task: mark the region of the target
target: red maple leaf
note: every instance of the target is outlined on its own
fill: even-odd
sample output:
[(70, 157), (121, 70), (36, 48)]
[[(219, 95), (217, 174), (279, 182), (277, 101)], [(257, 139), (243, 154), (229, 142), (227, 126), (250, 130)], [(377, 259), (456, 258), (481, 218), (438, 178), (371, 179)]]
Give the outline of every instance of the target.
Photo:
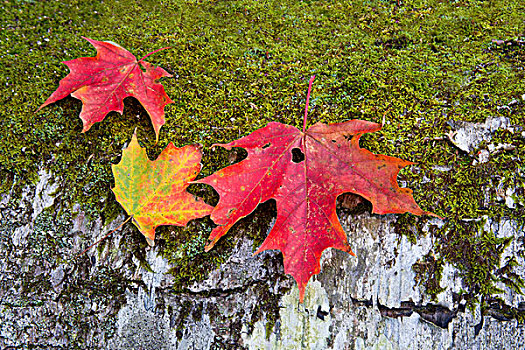
[[(197, 182), (211, 185), (220, 194), (220, 200), (210, 216), (219, 226), (214, 229), (209, 238), (208, 251), (240, 219), (248, 215), (261, 203), (273, 198), (277, 205), (277, 219), (268, 236), (256, 253), (271, 249), (279, 249), (283, 254), (285, 272), (293, 276), (298, 284), (302, 303), (306, 286), (312, 275), (319, 273), (321, 253), (331, 247), (353, 254), (336, 213), (336, 198), (344, 192), (355, 193), (369, 200), (373, 206), (373, 213), (381, 214), (410, 212), (417, 215), (428, 214), (415, 203), (409, 188), (399, 188), (396, 178), (401, 168), (412, 163), (401, 159), (384, 155), (377, 155), (359, 147), (359, 138), (364, 133), (381, 130), (380, 124), (359, 120), (351, 120), (346, 122), (328, 125), (320, 123), (302, 131), (292, 126), (273, 122), (245, 137), (227, 144), (218, 145), (226, 148), (241, 147), (247, 149), (248, 157), (242, 161), (227, 167)], [(305, 114), (305, 124), (308, 107), (309, 89)]]
[[(143, 59), (154, 53), (167, 48), (163, 48), (152, 52), (137, 61), (136, 57), (128, 51), (114, 43), (83, 38), (90, 42), (97, 50), (97, 57), (85, 57), (63, 62), (70, 68), (70, 73), (60, 81), (58, 89), (40, 106), (38, 110), (71, 94), (82, 101), (83, 107), (80, 116), (83, 122), (83, 132), (87, 132), (94, 123), (102, 121), (107, 114), (112, 111), (123, 113), (123, 99), (130, 96), (135, 97), (144, 107), (151, 119), (157, 140), (161, 126), (165, 123), (164, 114), (164, 106), (173, 102), (166, 94), (163, 86), (156, 81), (163, 77), (172, 76), (160, 67), (155, 67)], [(146, 71), (141, 70), (139, 63)]]

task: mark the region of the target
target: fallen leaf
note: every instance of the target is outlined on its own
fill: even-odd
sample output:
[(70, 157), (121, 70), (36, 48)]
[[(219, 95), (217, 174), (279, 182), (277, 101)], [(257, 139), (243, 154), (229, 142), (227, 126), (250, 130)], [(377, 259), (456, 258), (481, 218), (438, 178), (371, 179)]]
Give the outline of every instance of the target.
[(363, 133), (374, 132), (382, 129), (380, 124), (359, 120), (351, 120), (346, 122), (327, 125), (320, 122), (303, 131), (289, 125), (273, 122), (245, 137), (227, 144), (215, 145), (226, 148), (241, 147), (248, 151), (247, 158), (196, 182), (211, 185), (220, 195), (219, 203), (212, 211), (211, 217), (218, 226), (212, 231), (207, 251), (240, 219), (250, 214), (258, 205), (272, 198), (277, 202), (277, 219), (268, 236), (256, 253), (272, 249), (279, 249), (283, 255), (285, 272), (293, 276), (299, 287), (301, 303), (309, 279), (320, 271), (320, 260), (323, 250), (332, 247), (353, 254), (336, 213), (336, 200), (339, 195), (349, 192), (362, 196), (373, 204), (373, 213), (381, 214), (410, 212), (417, 215), (428, 214), (415, 203), (409, 188), (399, 188), (396, 178), (401, 168), (412, 163), (398, 158), (375, 154), (359, 147), (359, 139)]
[[(94, 123), (102, 121), (109, 112), (116, 111), (123, 114), (123, 99), (130, 96), (136, 97), (150, 116), (156, 136), (158, 141), (160, 129), (165, 122), (164, 115), (164, 106), (173, 102), (166, 94), (163, 86), (156, 81), (163, 77), (172, 76), (160, 67), (155, 67), (143, 59), (148, 56), (165, 48), (152, 52), (137, 61), (135, 56), (117, 44), (105, 41), (100, 41), (84, 38), (97, 49), (97, 57), (85, 57), (63, 62), (70, 68), (70, 73), (60, 81), (58, 89), (40, 106), (38, 110), (69, 95), (81, 100), (83, 105), (80, 117), (84, 123), (82, 132), (86, 132)], [(141, 69), (140, 65), (144, 68), (144, 73)]]
[(155, 234), (155, 228), (161, 225), (170, 225), (185, 226), (190, 220), (203, 217), (210, 214), (213, 207), (196, 198), (186, 190), (189, 184), (200, 172), (202, 155), (198, 147), (190, 145), (178, 149), (171, 143), (164, 149), (156, 160), (152, 161), (148, 159), (145, 149), (140, 147), (135, 134), (128, 147), (124, 150), (120, 163), (112, 166), (113, 173), (115, 178), (115, 187), (112, 189), (118, 201), (132, 218), (134, 223), (146, 238), (149, 244), (153, 245)]

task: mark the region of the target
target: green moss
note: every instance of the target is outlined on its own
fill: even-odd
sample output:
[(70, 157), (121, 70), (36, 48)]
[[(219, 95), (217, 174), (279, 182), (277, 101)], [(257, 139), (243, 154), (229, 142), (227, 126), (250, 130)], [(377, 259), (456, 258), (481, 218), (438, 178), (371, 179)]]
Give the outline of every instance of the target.
[(188, 286), (195, 282), (205, 279), (209, 273), (224, 263), (231, 253), (234, 247), (235, 238), (230, 235), (229, 239), (223, 239), (218, 242), (214, 248), (208, 252), (203, 251), (213, 224), (209, 218), (204, 219), (191, 221), (186, 227), (163, 227), (157, 230), (158, 242), (161, 254), (166, 258), (172, 266), (169, 272), (174, 276), (174, 281), (173, 288), (178, 291), (186, 291)]
[(419, 217), (412, 215), (406, 214), (402, 214), (404, 215), (400, 215), (394, 224), (394, 229), (397, 234), (406, 236), (409, 241), (413, 244), (416, 244), (418, 237), (422, 232), (422, 227), (419, 223), (424, 222)]
[[(248, 325), (250, 327), (254, 327), (255, 323), (261, 320), (265, 320), (265, 336), (266, 340), (269, 340), (271, 335), (280, 316), (280, 306), (279, 299), (274, 295), (271, 294), (268, 289), (261, 289), (259, 292), (259, 300), (260, 300), (252, 314), (251, 319)], [(283, 290), (283, 292), (287, 292), (289, 290)]]
[(426, 293), (430, 296), (432, 301), (437, 301), (437, 295), (446, 289), (440, 286), (440, 282), (443, 270), (443, 262), (436, 259), (434, 255), (430, 252), (412, 266), (413, 270), (416, 274), (416, 283), (423, 286)]
[[(10, 244), (18, 229), (24, 230), (24, 226), (28, 224), (33, 213), (20, 209), (24, 204), (29, 207), (33, 203), (25, 200), (33, 198), (29, 197), (21, 200), (13, 199), (6, 204), (10, 210), (4, 211), (0, 226), (1, 237), (0, 248), (2, 261), (9, 267), (6, 275), (13, 282), (11, 286), (17, 293), (15, 300), (10, 292), (6, 294), (2, 303), (3, 312), (7, 315), (15, 314), (22, 308), (27, 308), (27, 312), (38, 313), (40, 317), (38, 322), (32, 323), (32, 331), (41, 339), (45, 339), (48, 334), (48, 327), (54, 328), (58, 323), (64, 332), (61, 336), (64, 341), (70, 344), (72, 349), (83, 349), (91, 346), (89, 336), (92, 332), (93, 323), (110, 338), (115, 330), (116, 314), (125, 297), (125, 290), (129, 283), (121, 274), (105, 266), (93, 269), (92, 262), (86, 255), (75, 259), (76, 249), (72, 236), (77, 235), (84, 238), (81, 232), (72, 233), (73, 222), (71, 213), (56, 204), (45, 209), (37, 215), (31, 227), (27, 237), (20, 239), (16, 247)], [(20, 261), (24, 261), (23, 265), (15, 265)], [(92, 305), (97, 305), (96, 311)]]
[(185, 318), (191, 311), (193, 307), (192, 303), (187, 300), (182, 303), (182, 304), (176, 320), (174, 322), (175, 327), (176, 325), (176, 330), (175, 330), (177, 338), (181, 340), (183, 336)]
[[(107, 223), (124, 212), (109, 189), (114, 185), (110, 167), (119, 161), (122, 149), (137, 127), (140, 142), (147, 147), (149, 156), (155, 158), (170, 141), (178, 146), (200, 142), (205, 148), (202, 177), (229, 164), (230, 152), (208, 149), (212, 144), (232, 141), (272, 121), (301, 126), (307, 80), (315, 73), (309, 125), (318, 122), (340, 122), (354, 117), (379, 122), (385, 112), (387, 122), (382, 131), (363, 137), (362, 146), (376, 152), (400, 157), (417, 163), (403, 170), (398, 179), (413, 189), (416, 199), (424, 209), (445, 217), (448, 224), (431, 232), (436, 238), (436, 261), (452, 263), (463, 273), (466, 294), (490, 295), (496, 291), (494, 282), (504, 280), (496, 272), (503, 267), (498, 260), (508, 240), (497, 239), (468, 220), (486, 216), (493, 219), (505, 218), (520, 221), (525, 215), (523, 205), (511, 210), (497, 198), (497, 187), (516, 187), (516, 198), (523, 198), (525, 141), (522, 137), (525, 47), (517, 41), (523, 33), (522, 3), (497, 0), (489, 2), (463, 1), (403, 1), (401, 7), (386, 1), (353, 2), (349, 1), (168, 1), (43, 2), (19, 1), (2, 3), (4, 27), (0, 34), (0, 86), (4, 87), (0, 100), (4, 112), (0, 122), (0, 191), (21, 200), (24, 187), (37, 181), (40, 167), (53, 172), (59, 201), (71, 207), (58, 208), (66, 213), (75, 203), (90, 219), (101, 217)], [(138, 57), (163, 46), (173, 47), (147, 59), (174, 74), (161, 82), (175, 102), (166, 107), (167, 123), (162, 127), (158, 144), (145, 111), (134, 99), (126, 99), (124, 115), (112, 113), (85, 133), (81, 133), (80, 102), (70, 97), (34, 113), (68, 72), (62, 61), (95, 54), (95, 50), (79, 35), (117, 42)], [(203, 244), (213, 225), (209, 219), (191, 223), (188, 228), (161, 228), (158, 233), (161, 250), (174, 266), (177, 289), (202, 278), (229, 257), (237, 234), (248, 234), (258, 246), (270, 224), (274, 208), (269, 204), (249, 220), (258, 220), (257, 224), (238, 224), (211, 252), (203, 252)], [(493, 142), (514, 144), (515, 150), (492, 155), (489, 163), (472, 165), (473, 155), (458, 151), (444, 136), (451, 130), (449, 120), (481, 122), (490, 116), (507, 116), (517, 131), (497, 131)], [(416, 241), (427, 218), (398, 217), (399, 230)], [(145, 241), (133, 227), (133, 234), (123, 242), (140, 257)], [(208, 187), (196, 187), (195, 192), (213, 204), (218, 196)], [(521, 284), (508, 268), (509, 284)], [(511, 40), (512, 45), (499, 45), (492, 40)], [(449, 172), (436, 169), (444, 165), (452, 167)], [(521, 102), (502, 109), (514, 99)], [(420, 278), (431, 271), (422, 268)], [(454, 252), (459, 247), (464, 256)]]
[(523, 325), (525, 322), (525, 311), (521, 308), (517, 308), (509, 306), (500, 298), (496, 297), (485, 299), (482, 305), (482, 309), (483, 315), (491, 316), (500, 321), (505, 321), (516, 320), (518, 325)]

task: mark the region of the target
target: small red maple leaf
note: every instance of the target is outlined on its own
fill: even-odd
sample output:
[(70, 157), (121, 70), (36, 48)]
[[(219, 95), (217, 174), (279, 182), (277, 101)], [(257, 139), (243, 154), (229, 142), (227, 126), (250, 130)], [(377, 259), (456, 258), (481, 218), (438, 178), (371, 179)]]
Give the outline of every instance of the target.
[(212, 232), (206, 250), (210, 249), (238, 220), (248, 215), (261, 203), (273, 198), (277, 205), (277, 219), (268, 236), (256, 253), (271, 249), (279, 249), (283, 255), (285, 272), (293, 276), (299, 288), (302, 303), (306, 286), (312, 275), (320, 273), (320, 260), (323, 250), (332, 247), (353, 254), (336, 213), (336, 198), (347, 191), (360, 195), (372, 203), (374, 213), (381, 214), (410, 212), (417, 215), (432, 214), (422, 210), (415, 202), (409, 188), (399, 188), (396, 178), (401, 168), (412, 163), (398, 158), (375, 154), (359, 147), (359, 138), (364, 133), (378, 131), (382, 125), (366, 121), (355, 120), (329, 125), (318, 123), (306, 130), (306, 118), (312, 79), (308, 93), (303, 131), (285, 124), (273, 122), (245, 137), (227, 144), (217, 145), (229, 149), (240, 146), (248, 151), (247, 158), (196, 182), (212, 185), (220, 196), (219, 204), (212, 211), (211, 217), (218, 226)]
[[(135, 56), (115, 43), (95, 40), (83, 37), (97, 49), (97, 55), (93, 57), (84, 57), (62, 62), (70, 68), (70, 73), (60, 81), (58, 89), (40, 106), (38, 110), (71, 94), (74, 98), (82, 100), (83, 106), (80, 116), (83, 122), (83, 132), (87, 132), (94, 123), (102, 121), (109, 112), (116, 111), (123, 114), (123, 99), (130, 96), (135, 97), (144, 107), (151, 119), (157, 140), (161, 126), (165, 123), (164, 114), (164, 106), (173, 102), (166, 94), (164, 88), (157, 80), (163, 77), (172, 76), (160, 67), (155, 67), (143, 59), (154, 53), (168, 48), (163, 48), (152, 52), (137, 61)], [(139, 64), (144, 68), (145, 72), (141, 70)]]

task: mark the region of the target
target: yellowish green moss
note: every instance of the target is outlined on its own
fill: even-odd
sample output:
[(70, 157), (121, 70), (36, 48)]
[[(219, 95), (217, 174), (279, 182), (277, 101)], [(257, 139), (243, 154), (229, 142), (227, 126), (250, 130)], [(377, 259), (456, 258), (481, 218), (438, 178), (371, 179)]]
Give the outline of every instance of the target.
[(416, 274), (416, 283), (423, 285), (427, 294), (430, 296), (432, 301), (437, 301), (437, 295), (447, 289), (442, 287), (441, 287), (439, 283), (440, 282), (443, 270), (443, 266), (441, 261), (437, 260), (433, 254), (429, 252), (429, 253), (413, 265), (413, 270)]
[[(59, 187), (56, 194), (61, 203), (72, 205), (78, 202), (89, 218), (102, 217), (107, 223), (123, 212), (110, 190), (113, 185), (111, 164), (117, 163), (135, 128), (150, 157), (155, 158), (170, 141), (178, 146), (200, 142), (205, 148), (202, 177), (229, 164), (229, 152), (209, 150), (211, 144), (231, 141), (273, 121), (301, 126), (307, 82), (311, 75), (317, 75), (312, 93), (309, 126), (318, 121), (337, 122), (357, 118), (379, 122), (385, 112), (387, 122), (382, 131), (363, 137), (362, 145), (375, 152), (400, 157), (417, 163), (401, 172), (399, 179), (412, 188), (421, 207), (446, 218), (446, 225), (429, 233), (436, 237), (437, 265), (447, 261), (461, 270), (465, 283), (465, 293), (475, 299), (496, 293), (495, 282), (503, 280), (520, 287), (523, 283), (510, 271), (501, 276), (499, 258), (508, 242), (465, 220), (485, 215), (492, 219), (507, 218), (523, 220), (524, 207), (511, 209), (495, 199), (498, 184), (517, 187), (516, 196), (523, 197), (525, 141), (521, 134), (524, 124), (524, 77), (525, 47), (521, 45), (499, 45), (492, 40), (522, 40), (524, 5), (517, 1), (401, 1), (399, 7), (395, 1), (116, 1), (94, 2), (11, 1), (1, 5), (5, 25), (0, 32), (0, 76), (2, 115), (0, 122), (0, 191), (20, 198), (23, 187), (36, 181), (41, 166), (52, 172)], [(138, 57), (166, 45), (173, 48), (147, 58), (174, 75), (162, 82), (174, 103), (166, 107), (167, 122), (161, 130), (158, 145), (145, 110), (134, 99), (126, 99), (124, 115), (112, 113), (86, 133), (81, 133), (80, 102), (70, 97), (34, 113), (68, 72), (62, 61), (96, 54), (81, 36), (117, 42)], [(207, 219), (192, 223), (188, 228), (163, 228), (158, 231), (160, 247), (173, 265), (178, 288), (203, 278), (230, 255), (237, 227), (211, 251), (204, 254), (203, 243), (214, 225)], [(458, 150), (446, 138), (452, 120), (481, 122), (490, 116), (507, 116), (517, 132), (497, 131), (493, 143), (511, 143), (516, 149), (495, 154), (487, 164), (472, 165), (473, 155)], [(260, 244), (271, 218), (256, 225), (242, 227)], [(212, 204), (218, 197), (210, 188), (199, 187), (194, 190)], [(127, 241), (132, 250), (142, 251), (141, 235), (133, 228), (135, 235)], [(422, 233), (403, 227), (399, 230), (414, 240)], [(432, 272), (439, 287), (439, 265)], [(451, 166), (450, 172), (435, 169), (441, 165)], [(485, 192), (490, 196), (489, 205), (482, 200)], [(422, 228), (426, 218), (416, 219)], [(520, 102), (503, 109), (514, 99)]]

